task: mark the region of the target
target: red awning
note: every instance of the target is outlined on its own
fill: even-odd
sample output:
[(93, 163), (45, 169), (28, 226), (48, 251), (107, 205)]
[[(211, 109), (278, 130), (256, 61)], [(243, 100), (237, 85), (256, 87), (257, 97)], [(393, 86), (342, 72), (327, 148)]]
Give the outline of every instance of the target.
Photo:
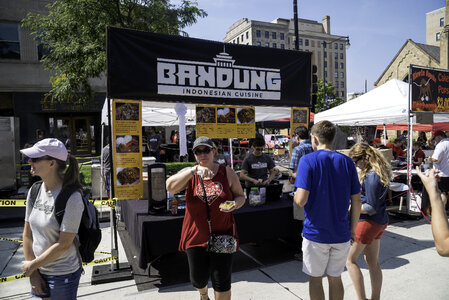
[[(422, 131), (431, 132), (433, 133), (438, 130), (447, 131), (449, 131), (449, 123), (436, 123), (432, 124), (413, 124), (413, 131)], [(398, 130), (402, 131), (404, 130), (408, 130), (408, 125), (406, 124), (388, 124), (384, 126), (386, 126), (386, 130)], [(383, 125), (377, 125), (377, 130), (383, 130)]]

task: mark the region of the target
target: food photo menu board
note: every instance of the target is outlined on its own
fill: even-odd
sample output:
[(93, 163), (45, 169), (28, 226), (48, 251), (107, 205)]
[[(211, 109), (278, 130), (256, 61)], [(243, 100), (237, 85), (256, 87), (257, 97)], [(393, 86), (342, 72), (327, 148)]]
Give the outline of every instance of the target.
[(142, 125), (141, 102), (129, 100), (113, 100), (112, 104), (113, 134), (112, 149), (114, 170), (113, 171), (113, 180), (115, 194), (114, 196), (119, 200), (142, 198), (143, 194), (142, 161)]
[(300, 126), (304, 126), (304, 127), (308, 128), (309, 124), (309, 108), (303, 107), (292, 107), (291, 110), (291, 126), (292, 137), (296, 128)]
[(196, 105), (196, 136), (206, 136), (212, 138), (255, 138), (255, 107), (237, 106), (222, 106), (200, 105)]

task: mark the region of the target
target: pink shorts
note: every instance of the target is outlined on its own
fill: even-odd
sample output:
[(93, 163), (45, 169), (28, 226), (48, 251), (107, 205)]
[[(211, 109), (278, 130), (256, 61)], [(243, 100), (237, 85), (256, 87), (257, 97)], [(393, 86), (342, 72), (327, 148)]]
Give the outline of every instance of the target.
[(370, 245), (375, 239), (380, 239), (388, 224), (380, 225), (376, 223), (369, 221), (359, 221), (357, 224), (355, 233), (356, 235), (356, 242), (358, 243)]

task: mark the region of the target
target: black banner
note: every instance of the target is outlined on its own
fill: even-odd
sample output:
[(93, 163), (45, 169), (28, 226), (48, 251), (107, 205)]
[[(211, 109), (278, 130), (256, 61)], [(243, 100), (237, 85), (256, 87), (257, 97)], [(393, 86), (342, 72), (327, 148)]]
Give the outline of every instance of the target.
[(429, 69), (422, 67), (418, 67), (412, 66), (412, 95), (411, 93), (412, 100), (412, 111), (443, 112), (449, 112), (449, 72), (445, 71)]
[(311, 96), (311, 52), (304, 52), (224, 43), (178, 36), (158, 34), (120, 28), (107, 27), (107, 97), (115, 99), (126, 99), (213, 104), (244, 105), (297, 106), (309, 107)]

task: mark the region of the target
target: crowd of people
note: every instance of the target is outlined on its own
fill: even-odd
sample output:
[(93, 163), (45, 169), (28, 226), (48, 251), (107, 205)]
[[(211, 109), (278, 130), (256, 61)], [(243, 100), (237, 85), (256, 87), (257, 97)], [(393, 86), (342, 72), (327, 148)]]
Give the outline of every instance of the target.
[[(386, 200), (392, 175), (390, 164), (381, 153), (382, 143), (375, 138), (370, 146), (366, 143), (357, 143), (352, 146), (348, 156), (331, 149), (337, 129), (330, 121), (321, 121), (314, 125), (310, 131), (304, 127), (295, 128), (294, 136), (298, 144), (293, 150), (290, 165), (291, 175), (289, 180), (295, 187), (293, 202), (294, 219), (298, 222), (298, 235), (302, 237), (301, 247), (295, 257), (302, 261), (302, 271), (309, 276), (309, 291), (311, 299), (324, 299), (323, 276), (327, 276), (331, 299), (343, 299), (344, 291), (341, 275), (346, 266), (359, 300), (367, 299), (364, 284), (364, 279), (356, 260), (363, 253), (369, 269), (371, 288), (371, 299), (380, 299), (382, 283), (382, 272), (379, 262), (380, 241), (389, 221), (386, 209)], [(257, 137), (251, 144), (251, 149), (244, 159), (240, 176), (231, 168), (228, 161), (219, 155), (219, 143), (203, 136), (194, 141), (193, 148), (196, 164), (182, 170), (168, 178), (166, 183), (168, 192), (175, 194), (185, 190), (186, 198), (186, 209), (181, 234), (179, 249), (187, 254), (191, 282), (203, 300), (209, 299), (207, 283), (211, 278), (215, 299), (230, 299), (233, 254), (238, 250), (238, 233), (232, 212), (240, 208), (245, 204), (247, 196), (242, 188), (269, 186), (276, 176), (277, 170), (272, 159), (263, 152), (265, 140)], [(75, 299), (82, 270), (80, 255), (77, 250), (77, 233), (84, 208), (80, 193), (74, 192), (67, 201), (66, 212), (60, 225), (55, 219), (54, 204), (59, 193), (67, 186), (80, 186), (78, 163), (68, 152), (63, 143), (56, 139), (44, 139), (21, 151), (30, 163), (32, 174), (40, 176), (43, 182), (35, 199), (31, 199), (32, 193), (28, 194), (23, 238), (25, 259), (22, 263), (22, 272), (30, 278), (31, 294), (46, 299)], [(417, 141), (413, 144), (414, 164), (426, 190), (432, 207), (432, 229), (438, 254), (449, 257), (449, 227), (445, 210), (449, 189), (449, 141), (443, 132), (436, 132), (432, 140), (436, 146), (428, 161), (433, 163), (434, 169), (423, 173), (419, 167), (426, 157), (422, 151), (422, 141)], [(385, 148), (391, 148), (400, 157), (403, 139), (399, 138)], [(153, 141), (149, 138), (150, 149), (157, 151), (159, 142), (156, 133), (152, 130)]]

